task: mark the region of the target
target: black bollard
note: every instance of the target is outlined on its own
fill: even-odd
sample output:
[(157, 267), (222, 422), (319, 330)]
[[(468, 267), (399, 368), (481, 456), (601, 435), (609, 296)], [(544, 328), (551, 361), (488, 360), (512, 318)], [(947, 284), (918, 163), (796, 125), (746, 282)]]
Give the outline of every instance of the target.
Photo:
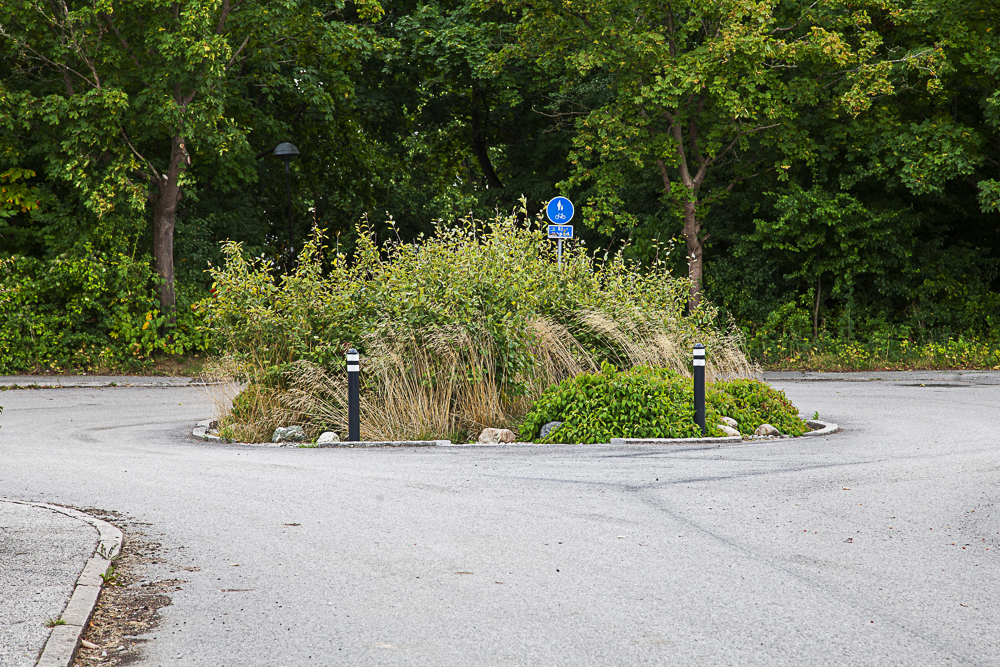
[(348, 433), (347, 442), (360, 442), (359, 383), (360, 369), (359, 362), (359, 353), (352, 347), (347, 353), (348, 393)]
[(694, 345), (693, 354), (693, 375), (694, 387), (695, 421), (700, 427), (703, 436), (707, 435), (705, 404), (705, 348), (703, 344), (698, 343)]

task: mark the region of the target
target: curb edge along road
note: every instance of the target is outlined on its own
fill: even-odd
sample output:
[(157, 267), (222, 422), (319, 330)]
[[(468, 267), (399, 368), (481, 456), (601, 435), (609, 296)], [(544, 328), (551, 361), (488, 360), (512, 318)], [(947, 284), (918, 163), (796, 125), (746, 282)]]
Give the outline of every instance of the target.
[(0, 390), (57, 389), (84, 388), (88, 389), (118, 387), (176, 388), (177, 387), (202, 387), (223, 384), (219, 381), (202, 378), (193, 378), (169, 376), (64, 376), (0, 376)]
[(101, 575), (105, 574), (120, 551), (123, 539), (123, 533), (114, 525), (77, 510), (52, 504), (3, 499), (8, 502), (52, 510), (83, 521), (93, 526), (99, 533), (98, 544), (93, 555), (86, 563), (76, 583), (68, 604), (60, 617), (66, 624), (53, 627), (35, 667), (69, 667), (72, 663), (77, 649), (80, 645), (83, 632), (95, 608), (103, 583)]
[[(700, 445), (706, 447), (719, 447), (725, 444), (737, 444), (744, 441), (742, 435), (710, 438), (639, 439), (627, 438), (611, 438), (611, 446), (664, 444), (675, 445)], [(334, 448), (381, 447), (475, 446), (533, 445), (537, 443), (500, 443), (493, 445), (478, 443), (467, 445), (458, 444), (454, 445), (448, 440), (432, 440), (426, 441), (362, 442), (358, 443), (340, 442), (324, 446)], [(838, 424), (816, 420), (804, 420), (813, 430), (798, 437), (830, 435), (840, 430)], [(192, 437), (211, 442), (224, 442), (220, 437), (207, 433), (212, 420), (208, 419), (198, 422), (192, 433)], [(274, 447), (292, 446), (297, 448), (301, 443), (276, 444), (272, 443), (261, 443), (253, 446)], [(245, 445), (254, 443), (231, 443)], [(767, 439), (778, 439), (772, 436)], [(537, 446), (552, 446), (543, 444)]]

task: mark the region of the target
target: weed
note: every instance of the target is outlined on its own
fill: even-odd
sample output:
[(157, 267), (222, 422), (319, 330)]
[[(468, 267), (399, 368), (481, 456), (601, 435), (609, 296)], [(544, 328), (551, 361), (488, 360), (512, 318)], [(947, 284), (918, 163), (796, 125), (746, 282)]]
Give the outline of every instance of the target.
[(105, 585), (113, 586), (118, 585), (122, 582), (119, 581), (119, 575), (116, 571), (114, 566), (110, 566), (106, 572), (100, 575)]
[(46, 627), (53, 628), (57, 626), (64, 625), (66, 624), (66, 621), (60, 618), (54, 618), (48, 617), (44, 623)]

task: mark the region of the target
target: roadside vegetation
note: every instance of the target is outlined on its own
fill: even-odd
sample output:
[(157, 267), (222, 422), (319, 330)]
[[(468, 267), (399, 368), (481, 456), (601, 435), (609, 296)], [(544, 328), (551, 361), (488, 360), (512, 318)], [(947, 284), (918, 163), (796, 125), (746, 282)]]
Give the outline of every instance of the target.
[[(613, 438), (689, 438), (702, 436), (700, 427), (695, 423), (693, 381), (672, 369), (637, 366), (621, 372), (612, 364), (604, 362), (599, 372), (579, 374), (547, 389), (536, 401), (520, 427), (520, 438), (534, 442), (574, 444), (607, 443)], [(706, 424), (709, 436), (716, 437), (725, 435), (718, 427), (723, 416), (736, 420), (741, 435), (753, 435), (758, 426), (770, 424), (786, 435), (801, 435), (810, 429), (798, 415), (798, 411), (782, 392), (757, 379), (746, 378), (706, 384)], [(543, 426), (551, 421), (561, 423), (545, 437), (539, 438)]]
[(675, 277), (662, 263), (643, 268), (621, 256), (595, 257), (584, 245), (568, 244), (560, 270), (553, 248), (525, 209), (486, 221), (467, 219), (452, 227), (440, 225), (433, 236), (412, 244), (395, 240), (379, 248), (370, 227), (362, 225), (354, 255), (324, 254), (323, 238), (317, 233), (303, 251), (296, 273), (277, 283), (274, 266), (265, 259), (247, 257), (237, 243), (225, 247), (226, 264), (213, 270), (216, 295), (206, 306), (208, 321), (226, 352), (219, 360), (217, 373), (246, 382), (221, 426), (235, 439), (268, 440), (274, 427), (296, 422), (314, 434), (326, 429), (346, 432), (346, 350), (353, 345), (363, 354), (362, 438), (376, 440), (447, 438), (464, 442), (485, 427), (517, 427), (535, 400), (551, 385), (612, 362), (622, 368), (650, 366), (688, 375), (693, 343), (702, 342), (711, 350), (707, 367), (709, 378), (747, 377), (759, 371), (741, 351), (741, 333), (720, 323), (719, 313), (706, 302), (688, 313), (688, 280)]
[[(327, 372), (348, 341), (364, 350), (378, 374), (395, 358), (455, 359), (454, 365), (497, 369), (503, 407), (468, 408), (436, 418), (434, 430), (466, 430), (489, 414), (515, 415), (544, 383), (528, 359), (550, 359), (533, 347), (550, 338), (591, 357), (578, 368), (594, 372), (605, 359), (625, 371), (635, 364), (597, 320), (636, 339), (656, 338), (643, 299), (624, 309), (607, 305), (612, 270), (640, 282), (670, 275), (670, 316), (728, 337), (761, 368), (822, 370), (1000, 368), (1000, 15), (993, 0), (855, 0), (575, 0), (573, 13), (555, 0), (501, 0), (404, 3), (390, 0), (209, 3), (114, 0), (104, 7), (14, 0), (0, 4), (0, 373), (196, 371), (209, 355), (232, 365), (254, 351), (232, 334), (238, 311), (220, 319), (211, 285), (246, 261), (245, 278), (295, 312), (311, 312), (290, 290), (315, 289), (323, 315), (299, 334), (289, 313), (268, 320), (289, 330), (281, 336), (246, 326), (268, 344), (259, 364), (281, 380), (254, 383), (266, 405), (271, 386), (293, 386), (292, 362)], [(498, 292), (475, 294), (417, 258), (449, 246), (461, 219), (489, 221), (524, 204), (530, 220), (557, 194), (575, 201), (574, 236), (580, 242), (561, 279), (553, 268), (502, 254), (478, 255)], [(272, 154), (279, 142), (292, 142), (301, 154), (286, 165)], [(473, 300), (456, 313), (442, 290)], [(397, 300), (376, 313), (367, 293)], [(349, 293), (341, 298), (324, 285), (342, 280)], [(305, 247), (315, 228), (327, 230), (325, 240)], [(584, 247), (592, 269), (578, 269)]]

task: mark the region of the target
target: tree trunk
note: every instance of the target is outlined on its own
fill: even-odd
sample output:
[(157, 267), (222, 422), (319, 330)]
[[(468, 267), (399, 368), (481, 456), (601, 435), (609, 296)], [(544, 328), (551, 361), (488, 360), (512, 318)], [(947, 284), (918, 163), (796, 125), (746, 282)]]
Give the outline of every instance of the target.
[(160, 287), (160, 311), (168, 316), (168, 321), (173, 322), (173, 315), (176, 309), (176, 302), (174, 285), (173, 242), (177, 206), (181, 196), (179, 178), (187, 166), (187, 153), (184, 147), (184, 137), (174, 136), (171, 143), (171, 155), (168, 172), (162, 174), (157, 186), (153, 209), (153, 245), (154, 269), (163, 281)]
[(696, 202), (688, 201), (684, 203), (684, 221), (683, 234), (686, 244), (688, 268), (688, 273), (691, 283), (690, 288), (689, 309), (693, 310), (700, 304), (701, 298), (703, 273), (702, 268), (702, 260), (703, 250), (701, 240), (699, 236), (700, 230), (700, 224), (696, 216)]
[(503, 189), (503, 184), (496, 173), (488, 154), (488, 146), (485, 134), (484, 120), (478, 106), (480, 96), (476, 87), (474, 85), (470, 101), (470, 127), (472, 138), (472, 147), (489, 189)]

